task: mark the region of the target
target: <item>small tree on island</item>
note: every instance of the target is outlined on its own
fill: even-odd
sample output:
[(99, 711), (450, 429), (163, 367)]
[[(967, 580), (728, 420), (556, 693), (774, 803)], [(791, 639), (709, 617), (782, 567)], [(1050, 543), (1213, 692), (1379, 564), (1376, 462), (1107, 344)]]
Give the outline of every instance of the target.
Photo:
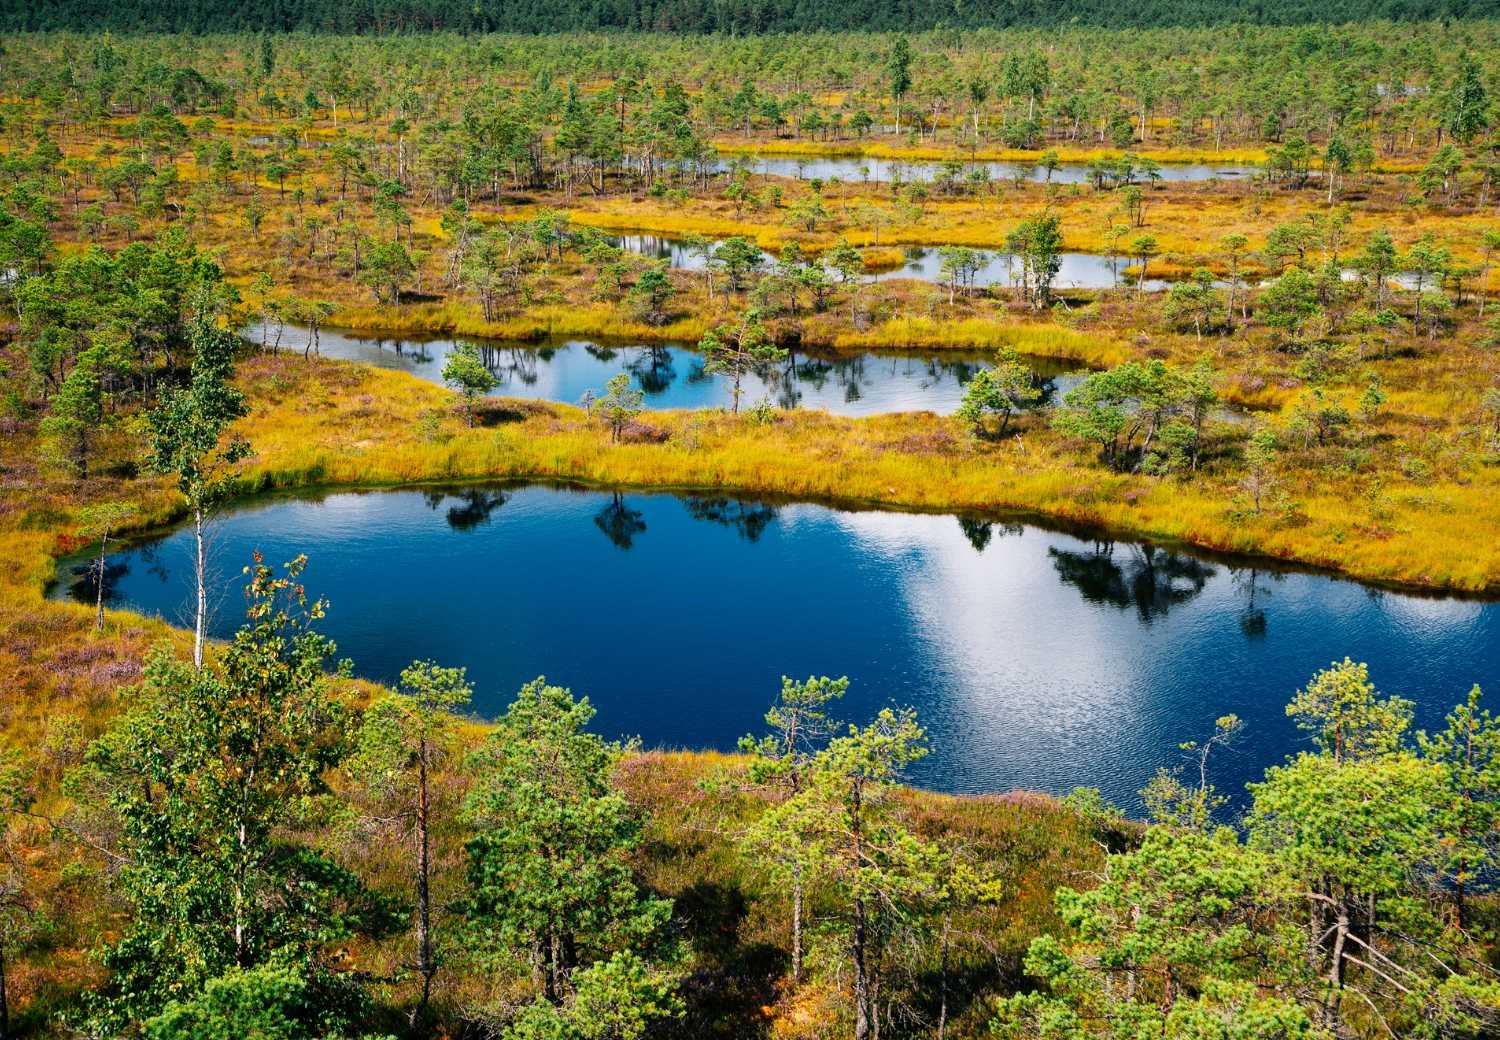
[(642, 319), (652, 325), (661, 325), (666, 319), (665, 307), (676, 291), (668, 273), (667, 265), (663, 263), (648, 268), (641, 273), (629, 295)]
[(852, 287), (849, 297), (849, 316), (852, 321), (856, 315), (859, 292), (859, 280), (864, 270), (863, 256), (846, 239), (842, 238), (824, 257), (827, 267), (838, 274), (841, 286)]
[(1012, 413), (1033, 409), (1040, 401), (1043, 395), (1034, 373), (1020, 358), (1019, 354), (1011, 348), (1001, 348), (997, 353), (996, 366), (980, 370), (968, 384), (957, 416), (971, 427), (976, 436), (986, 433), (985, 420), (991, 414), (1000, 415), (1001, 423), (998, 435), (1005, 435)]
[(622, 372), (611, 378), (606, 385), (606, 393), (595, 402), (594, 409), (610, 427), (612, 442), (618, 443), (622, 429), (643, 410), (644, 392), (631, 386), (631, 376)]
[(1051, 213), (1046, 213), (1024, 221), (1007, 236), (1006, 249), (1021, 262), (1021, 285), (1023, 296), (1035, 311), (1041, 312), (1050, 304), (1052, 284), (1061, 268), (1063, 239), (1060, 227), (1060, 217)]
[(1152, 235), (1140, 235), (1133, 240), (1130, 246), (1131, 254), (1135, 256), (1138, 264), (1137, 297), (1144, 293), (1144, 288), (1147, 278), (1147, 271), (1149, 262), (1159, 251), (1158, 241)]
[(732, 236), (719, 244), (714, 253), (714, 260), (725, 270), (730, 292), (740, 292), (748, 275), (760, 267), (764, 257), (761, 250), (750, 240), (741, 236)]
[(706, 373), (724, 373), (731, 380), (732, 410), (737, 415), (742, 393), (742, 379), (757, 367), (773, 363), (786, 357), (786, 353), (773, 342), (761, 323), (759, 311), (753, 309), (747, 312), (738, 329), (731, 332), (718, 327), (708, 330), (699, 343), (699, 349), (707, 358), (703, 368)]
[(497, 379), (484, 364), (475, 345), (471, 343), (460, 343), (448, 358), (443, 369), (442, 376), (445, 383), (461, 394), (464, 400), (466, 422), (471, 428), (474, 423), (473, 405), (476, 398), (490, 392), (498, 383)]

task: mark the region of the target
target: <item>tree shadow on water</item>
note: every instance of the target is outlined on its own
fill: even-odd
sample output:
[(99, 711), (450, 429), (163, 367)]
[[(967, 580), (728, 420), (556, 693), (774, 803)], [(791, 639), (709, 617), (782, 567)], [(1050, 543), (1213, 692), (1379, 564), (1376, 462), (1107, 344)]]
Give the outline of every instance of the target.
[[(99, 571), (95, 560), (71, 568), (72, 580), (68, 586), (68, 596), (76, 602), (92, 605), (96, 600), (99, 581)], [(104, 566), (103, 583), (103, 601), (107, 604), (114, 604), (118, 599), (118, 584), (129, 572), (129, 564), (125, 562), (116, 562), (107, 559)]]
[(453, 494), (440, 492), (425, 492), (425, 498), (429, 508), (435, 510), (451, 499), (457, 499), (456, 504), (450, 505), (446, 512), (446, 522), (454, 531), (468, 531), (487, 523), (492, 519), (492, 515), (510, 499), (505, 491), (471, 488)]
[(686, 509), (693, 519), (715, 523), (731, 528), (746, 540), (752, 543), (758, 541), (769, 525), (777, 519), (779, 511), (776, 507), (763, 503), (723, 496), (719, 497), (688, 497), (683, 500)]
[(649, 396), (656, 396), (666, 392), (677, 377), (670, 351), (666, 348), (654, 346), (641, 347), (639, 354), (625, 367), (635, 378), (642, 392)]
[(1141, 621), (1147, 623), (1165, 616), (1175, 607), (1191, 600), (1201, 593), (1216, 569), (1203, 561), (1146, 544), (1129, 545), (1121, 559), (1114, 542), (1097, 542), (1091, 552), (1080, 552), (1051, 547), (1049, 553), (1061, 581), (1078, 589), (1087, 602), (1112, 605), (1123, 610), (1134, 607)]
[(630, 508), (624, 501), (619, 492), (613, 492), (611, 499), (593, 518), (596, 527), (618, 548), (626, 552), (633, 547), (635, 537), (647, 530), (642, 511)]
[(1232, 569), (1232, 576), (1235, 586), (1246, 598), (1239, 618), (1241, 629), (1248, 638), (1258, 638), (1267, 635), (1268, 620), (1263, 601), (1274, 594), (1262, 582), (1262, 577), (1278, 583), (1284, 579), (1284, 575), (1274, 571), (1267, 572), (1254, 567)]
[(957, 519), (962, 532), (975, 551), (981, 553), (988, 547), (997, 532), (1003, 537), (1021, 535), (1024, 531), (1024, 526), (1020, 524), (987, 520), (978, 517), (959, 515)]

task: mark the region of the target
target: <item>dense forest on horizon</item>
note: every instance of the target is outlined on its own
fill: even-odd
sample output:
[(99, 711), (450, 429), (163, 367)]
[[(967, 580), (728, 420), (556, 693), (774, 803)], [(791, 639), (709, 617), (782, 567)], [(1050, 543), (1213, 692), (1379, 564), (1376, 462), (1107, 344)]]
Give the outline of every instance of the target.
[(835, 3), (828, 0), (539, 0), (469, 2), (453, 0), (288, 0), (252, 5), (216, 0), (127, 0), (108, 4), (99, 0), (58, 0), (42, 4), (24, 0), (0, 0), (0, 29), (36, 31), (57, 29), (212, 32), (239, 30), (373, 32), (433, 30), (535, 32), (599, 29), (750, 34), (822, 30), (921, 30), (945, 27), (1042, 27), (1078, 24), (1116, 28), (1248, 24), (1289, 25), (1387, 20), (1402, 22), (1495, 17), (1500, 11), (1495, 0), (1159, 0), (1127, 5), (1104, 0), (1007, 0), (1003, 3), (973, 4), (957, 0), (862, 0)]

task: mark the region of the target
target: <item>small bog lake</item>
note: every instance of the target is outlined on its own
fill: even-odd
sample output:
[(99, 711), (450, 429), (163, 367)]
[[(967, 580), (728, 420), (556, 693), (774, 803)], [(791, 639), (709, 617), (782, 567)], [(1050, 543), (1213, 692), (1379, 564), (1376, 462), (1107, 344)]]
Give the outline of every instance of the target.
[[(738, 160), (753, 174), (801, 179), (841, 180), (846, 183), (932, 181), (944, 173), (946, 163), (926, 161), (902, 161), (855, 156), (781, 155), (766, 153), (724, 157), (717, 162), (716, 170), (722, 173), (731, 171)], [(967, 183), (973, 170), (992, 183), (1016, 179), (1063, 184), (1081, 184), (1092, 180), (1091, 167), (1085, 163), (1061, 163), (1049, 174), (1039, 162), (1011, 161), (959, 161), (957, 178), (960, 183)], [(1256, 172), (1253, 166), (1218, 163), (1165, 163), (1158, 166), (1156, 179), (1168, 182), (1191, 182), (1215, 179), (1244, 179)], [(1146, 175), (1136, 173), (1136, 181), (1147, 181)]]
[[(1053, 283), (1054, 290), (1098, 290), (1122, 287), (1157, 292), (1166, 290), (1172, 283), (1167, 279), (1148, 277), (1141, 287), (1130, 265), (1134, 262), (1127, 257), (1075, 252), (1059, 253), (1059, 269)], [(673, 268), (691, 271), (703, 271), (706, 263), (703, 252), (689, 247), (685, 239), (645, 232), (608, 236), (615, 245), (629, 253), (667, 262)], [(901, 246), (902, 262), (897, 267), (865, 275), (866, 282), (902, 279), (942, 283), (947, 279), (942, 270), (942, 245), (912, 246)], [(1020, 276), (1019, 259), (1000, 250), (979, 249), (983, 262), (972, 278), (973, 287), (1008, 287), (1017, 284)], [(762, 270), (768, 270), (776, 264), (776, 257), (762, 250), (761, 255)]]
[[(307, 553), (305, 582), (331, 606), (323, 627), (361, 675), (389, 682), (415, 657), (468, 667), (479, 713), (500, 712), (521, 683), (541, 674), (593, 699), (604, 734), (641, 736), (647, 746), (732, 749), (739, 735), (757, 730), (783, 675), (848, 674), (853, 684), (840, 713), (856, 721), (891, 703), (919, 709), (934, 751), (913, 773), (916, 783), (970, 793), (1022, 787), (1059, 792), (1091, 784), (1128, 807), (1157, 767), (1179, 763), (1178, 742), (1204, 736), (1222, 713), (1235, 712), (1247, 722), (1246, 740), (1214, 760), (1218, 784), (1230, 794), (1303, 743), (1283, 707), (1314, 671), (1345, 655), (1368, 662), (1381, 689), (1416, 701), (1419, 724), (1434, 726), (1476, 681), (1500, 694), (1500, 603), (1400, 594), (1328, 577), (1121, 541), (1102, 541), (1013, 522), (700, 495), (622, 492), (525, 485), (363, 492), (253, 499), (226, 511), (211, 528), (213, 635), (226, 636), (240, 623), (242, 568), (257, 549), (273, 564)], [(181, 529), (111, 555), (106, 582), (108, 600), (180, 622), (189, 618), (192, 536)], [(53, 595), (93, 601), (84, 557), (62, 561)]]
[[(797, 350), (783, 361), (747, 375), (742, 384), (742, 408), (768, 399), (774, 407), (823, 409), (835, 414), (854, 416), (922, 410), (948, 415), (959, 407), (965, 386), (977, 370), (993, 363), (993, 354), (947, 350), (938, 352), (822, 353)], [(608, 379), (622, 372), (629, 374), (650, 408), (728, 408), (732, 400), (730, 381), (722, 375), (705, 372), (703, 355), (683, 345), (608, 343), (583, 340), (558, 340), (540, 344), (474, 341), (486, 366), (498, 378), (495, 395), (577, 404), (589, 393), (600, 396)], [(406, 371), (433, 382), (441, 382), (444, 363), (458, 342), (452, 339), (365, 336), (334, 330), (319, 330), (319, 352), (325, 356)], [(1055, 395), (1083, 378), (1078, 365), (1031, 357), (1028, 362)], [(281, 336), (281, 349), (302, 352), (310, 336), (305, 329), (287, 325)], [(263, 329), (257, 324), (242, 333), (250, 342), (261, 343)], [(275, 327), (266, 330), (267, 342), (275, 343)]]

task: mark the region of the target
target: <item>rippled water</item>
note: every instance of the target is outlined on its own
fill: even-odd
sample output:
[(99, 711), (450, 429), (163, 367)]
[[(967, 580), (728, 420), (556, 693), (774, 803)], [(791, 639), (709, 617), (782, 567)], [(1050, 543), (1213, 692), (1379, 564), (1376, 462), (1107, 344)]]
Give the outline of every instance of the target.
[[(978, 369), (990, 363), (993, 355), (948, 350), (928, 353), (792, 353), (782, 362), (744, 378), (742, 408), (765, 399), (777, 407), (823, 409), (835, 414), (857, 416), (922, 409), (948, 415), (959, 407), (965, 385)], [(705, 373), (703, 355), (683, 346), (608, 344), (579, 340), (561, 340), (545, 344), (480, 342), (482, 359), (499, 380), (496, 395), (578, 404), (586, 394), (601, 395), (609, 378), (626, 371), (651, 408), (730, 407), (732, 396), (729, 381), (722, 375)], [(326, 356), (403, 370), (440, 383), (443, 365), (456, 340), (361, 336), (345, 332), (321, 330), (318, 350)], [(1064, 392), (1082, 377), (1076, 367), (1035, 357), (1030, 363), (1055, 393)], [(301, 351), (308, 345), (307, 330), (289, 325), (282, 334), (281, 349)], [(244, 330), (246, 338), (259, 344), (263, 329), (257, 325)], [(265, 334), (274, 343), (273, 327)]]
[[(240, 568), (257, 548), (272, 562), (308, 553), (307, 585), (331, 602), (325, 628), (361, 675), (389, 681), (414, 657), (469, 667), (479, 712), (498, 713), (521, 683), (542, 673), (595, 701), (603, 733), (640, 735), (647, 745), (732, 748), (739, 735), (755, 730), (783, 675), (848, 674), (854, 683), (841, 713), (860, 720), (887, 704), (915, 705), (930, 730), (934, 751), (913, 776), (922, 784), (955, 792), (1095, 785), (1126, 806), (1157, 767), (1179, 762), (1178, 742), (1210, 733), (1215, 717), (1233, 711), (1247, 722), (1246, 740), (1214, 761), (1218, 784), (1231, 793), (1302, 744), (1283, 706), (1315, 670), (1346, 654), (1369, 663), (1381, 688), (1416, 700), (1420, 724), (1432, 725), (1478, 681), (1500, 693), (1500, 604), (1399, 595), (1324, 576), (1204, 558), (1123, 541), (1103, 542), (1009, 522), (735, 499), (523, 486), (330, 494), (323, 498), (259, 498), (226, 513), (213, 525), (215, 635), (238, 625)], [(110, 556), (109, 599), (180, 621), (188, 617), (191, 538), (181, 531)], [(92, 599), (89, 583), (64, 560), (57, 594)]]

